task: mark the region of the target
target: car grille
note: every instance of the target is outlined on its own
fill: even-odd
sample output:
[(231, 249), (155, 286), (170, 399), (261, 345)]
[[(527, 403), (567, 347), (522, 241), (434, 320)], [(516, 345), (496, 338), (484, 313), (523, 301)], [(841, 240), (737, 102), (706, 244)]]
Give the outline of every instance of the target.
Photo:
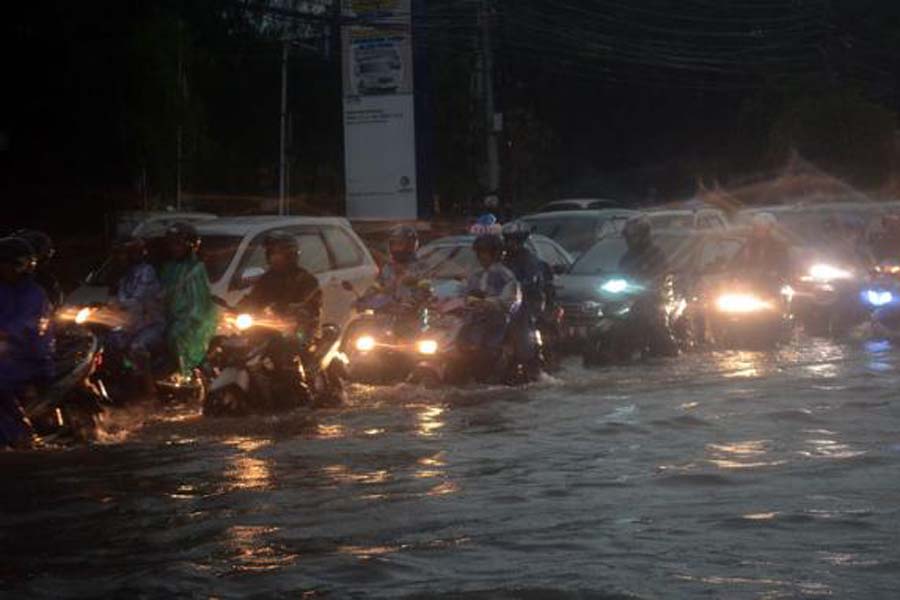
[(576, 303), (560, 303), (564, 311), (563, 321), (566, 326), (576, 326), (589, 325), (595, 323), (598, 319), (598, 309), (589, 310), (585, 306), (584, 302)]

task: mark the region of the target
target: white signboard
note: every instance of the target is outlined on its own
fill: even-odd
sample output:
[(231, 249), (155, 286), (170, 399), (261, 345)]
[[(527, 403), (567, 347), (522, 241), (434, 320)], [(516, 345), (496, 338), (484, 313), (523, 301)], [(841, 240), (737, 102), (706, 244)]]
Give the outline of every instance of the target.
[(414, 219), (417, 215), (415, 130), (410, 5), (410, 0), (344, 0), (344, 16), (354, 22), (342, 29), (344, 109), (344, 126), (347, 217), (360, 219)]

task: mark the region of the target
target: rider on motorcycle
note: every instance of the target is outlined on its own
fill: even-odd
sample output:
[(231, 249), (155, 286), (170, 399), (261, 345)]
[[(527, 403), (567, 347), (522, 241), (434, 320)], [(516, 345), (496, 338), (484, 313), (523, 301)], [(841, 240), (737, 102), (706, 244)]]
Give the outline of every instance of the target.
[(546, 303), (545, 294), (547, 287), (545, 264), (527, 248), (526, 243), (531, 234), (531, 228), (521, 221), (515, 221), (504, 226), (502, 231), (505, 248), (504, 264), (515, 276), (521, 289), (522, 297), (522, 309), (517, 311), (511, 326), (517, 354), (524, 364), (532, 360), (535, 354), (531, 341), (531, 332), (542, 314)]
[(210, 340), (215, 333), (217, 324), (217, 312), (213, 303), (206, 268), (197, 255), (200, 245), (200, 238), (195, 228), (188, 223), (174, 223), (167, 229), (166, 238), (169, 260), (162, 265), (160, 277), (167, 325), (166, 336), (170, 352), (176, 362), (178, 374), (188, 376), (205, 358)]
[(275, 231), (267, 236), (264, 243), (269, 268), (257, 281), (250, 292), (240, 303), (240, 309), (261, 310), (269, 309), (278, 314), (300, 311), (302, 318), (304, 340), (312, 340), (317, 333), (322, 311), (322, 293), (317, 278), (298, 264), (300, 251), (297, 238), (287, 232)]
[(521, 291), (514, 273), (502, 264), (504, 246), (503, 241), (499, 236), (491, 234), (481, 234), (475, 240), (473, 245), (480, 267), (468, 277), (465, 289), (468, 305), (473, 311), (460, 335), (462, 343), (478, 352), (495, 355), (503, 342), (512, 311), (521, 301)]
[(9, 237), (0, 239), (0, 446), (29, 446), (34, 438), (31, 427), (21, 407), (20, 401), (35, 395), (37, 388), (48, 382), (53, 377), (52, 336), (49, 326), (50, 306), (45, 293), (29, 275), (35, 260), (32, 247), (22, 239)]
[(668, 262), (664, 253), (653, 239), (651, 224), (645, 216), (641, 215), (628, 220), (622, 232), (628, 249), (619, 261), (619, 269), (621, 273), (634, 279), (650, 288), (650, 292), (636, 304), (632, 312), (634, 318), (638, 320), (638, 324), (644, 327), (650, 353), (661, 356), (669, 356), (677, 354), (677, 348), (667, 319), (662, 309), (662, 301), (659, 288), (661, 281), (668, 273)]
[(155, 270), (147, 261), (147, 249), (144, 240), (135, 237), (119, 240), (113, 247), (113, 257), (123, 274), (110, 290), (111, 306), (125, 314), (123, 327), (111, 332), (106, 341), (110, 350), (129, 360), (141, 378), (145, 394), (151, 397), (155, 392), (151, 355), (164, 346), (166, 328), (162, 300), (162, 289)]
[(50, 266), (50, 262), (55, 254), (55, 248), (52, 238), (45, 233), (37, 230), (21, 229), (12, 235), (26, 241), (33, 249), (36, 261), (33, 276), (36, 283), (41, 286), (47, 296), (53, 311), (62, 306), (64, 298), (62, 287)]
[(364, 301), (379, 295), (388, 296), (393, 302), (398, 303), (406, 302), (418, 297), (419, 290), (417, 286), (422, 275), (422, 270), (417, 260), (417, 253), (419, 246), (418, 234), (415, 228), (409, 225), (398, 225), (391, 230), (388, 245), (390, 260), (387, 264), (383, 265), (376, 279), (375, 284), (364, 296)]
[[(298, 356), (306, 369), (310, 366), (308, 351), (318, 334), (322, 308), (322, 293), (317, 278), (298, 264), (300, 251), (297, 238), (287, 232), (275, 231), (266, 237), (264, 244), (269, 268), (258, 280), (251, 291), (239, 304), (239, 309), (257, 312), (270, 311), (276, 315), (297, 319), (298, 329), (286, 335), (272, 337), (269, 347), (269, 358), (274, 361), (280, 373), (297, 373), (295, 360)], [(307, 384), (297, 379), (294, 384), (302, 388)]]

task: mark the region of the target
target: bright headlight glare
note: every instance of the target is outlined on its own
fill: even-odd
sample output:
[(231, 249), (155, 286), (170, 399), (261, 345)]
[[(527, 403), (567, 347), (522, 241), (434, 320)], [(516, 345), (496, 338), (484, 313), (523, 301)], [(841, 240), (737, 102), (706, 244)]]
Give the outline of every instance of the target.
[(77, 312), (74, 319), (75, 323), (79, 324), (83, 324), (87, 322), (91, 314), (92, 310), (88, 307), (84, 307)]
[(427, 355), (432, 355), (436, 354), (438, 349), (438, 345), (437, 341), (428, 339), (429, 340), (420, 340), (417, 344), (417, 349), (420, 354)]
[(760, 311), (770, 308), (770, 304), (753, 295), (745, 294), (723, 294), (717, 299), (716, 304), (717, 308), (722, 312), (731, 313), (748, 313)]
[(808, 273), (810, 278), (815, 281), (826, 282), (836, 280), (852, 278), (852, 272), (838, 268), (828, 264), (815, 264), (810, 268)]
[(243, 313), (238, 315), (235, 319), (235, 326), (238, 330), (243, 331), (248, 329), (252, 327), (254, 323), (254, 319), (252, 315), (245, 313)]
[(893, 294), (889, 291), (868, 289), (864, 293), (866, 301), (871, 305), (877, 307), (885, 306), (893, 301)]
[(375, 339), (371, 336), (366, 335), (359, 337), (356, 341), (355, 346), (357, 350), (362, 352), (366, 352), (370, 351), (374, 349), (376, 344)]
[(624, 292), (629, 286), (628, 282), (624, 279), (611, 279), (604, 283), (601, 287), (602, 290), (606, 292), (616, 294)]

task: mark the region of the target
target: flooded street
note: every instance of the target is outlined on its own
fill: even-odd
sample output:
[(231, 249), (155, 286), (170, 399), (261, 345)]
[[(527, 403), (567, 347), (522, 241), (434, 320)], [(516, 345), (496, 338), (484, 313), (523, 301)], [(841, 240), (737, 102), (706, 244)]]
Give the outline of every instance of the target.
[(725, 598), (894, 598), (900, 581), (900, 420), (898, 356), (885, 345), (809, 343), (772, 355), (748, 353), (696, 354), (673, 361), (587, 371), (574, 361), (556, 377), (524, 390), (474, 388), (432, 391), (414, 387), (353, 389), (350, 405), (342, 410), (264, 419), (211, 421), (187, 414), (152, 423), (120, 440), (85, 449), (0, 454), (0, 468), (11, 475), (0, 499), (0, 594), (10, 597), (274, 597), (653, 598), (694, 597)]

